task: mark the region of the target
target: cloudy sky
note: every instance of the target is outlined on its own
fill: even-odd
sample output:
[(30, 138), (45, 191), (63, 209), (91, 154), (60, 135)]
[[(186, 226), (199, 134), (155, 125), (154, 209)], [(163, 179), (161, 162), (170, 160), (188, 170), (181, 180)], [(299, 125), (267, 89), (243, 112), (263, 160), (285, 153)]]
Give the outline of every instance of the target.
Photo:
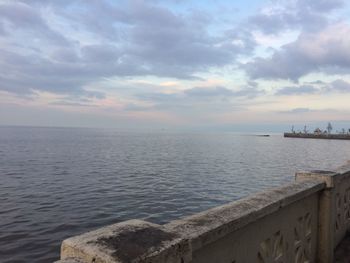
[(293, 124), (302, 128), (304, 124), (325, 126), (328, 121), (350, 126), (350, 7), (346, 0), (247, 0), (241, 1), (215, 0), (209, 1), (159, 0), (0, 0), (0, 125), (80, 126), (85, 127), (110, 127), (124, 129), (266, 130), (281, 130)]

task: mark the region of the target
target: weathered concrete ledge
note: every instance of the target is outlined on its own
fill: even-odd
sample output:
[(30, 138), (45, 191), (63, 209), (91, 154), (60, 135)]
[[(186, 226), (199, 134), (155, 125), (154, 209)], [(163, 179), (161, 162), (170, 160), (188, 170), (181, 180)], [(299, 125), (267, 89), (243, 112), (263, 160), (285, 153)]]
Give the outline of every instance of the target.
[(296, 174), (296, 182), (256, 194), (240, 200), (199, 213), (192, 216), (170, 222), (164, 225), (159, 225), (139, 220), (131, 220), (104, 227), (63, 241), (61, 249), (61, 258), (60, 263), (85, 263), (89, 262), (102, 263), (150, 262), (155, 263), (165, 262), (174, 263), (221, 262), (225, 263), (252, 262), (266, 263), (271, 262), (333, 262), (334, 250), (350, 226), (350, 168), (348, 164), (334, 172), (323, 171), (301, 172)]
[[(324, 182), (312, 182), (308, 181), (295, 183), (282, 187), (267, 191), (224, 205), (205, 211), (183, 219), (174, 221), (164, 226), (175, 232), (180, 233), (185, 237), (191, 240), (193, 249), (215, 241), (230, 233), (242, 228), (249, 224), (275, 212), (293, 203), (303, 199), (319, 191), (325, 187)], [(195, 247), (196, 242), (201, 243)]]

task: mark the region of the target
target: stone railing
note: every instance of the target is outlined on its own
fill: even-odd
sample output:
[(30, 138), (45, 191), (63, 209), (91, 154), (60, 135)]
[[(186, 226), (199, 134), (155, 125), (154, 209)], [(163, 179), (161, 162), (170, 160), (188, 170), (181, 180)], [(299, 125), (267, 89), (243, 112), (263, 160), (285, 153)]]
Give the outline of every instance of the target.
[(159, 225), (139, 220), (132, 220), (112, 225), (74, 237), (64, 240), (61, 249), (61, 258), (60, 263), (66, 262), (99, 263), (113, 262), (182, 263), (276, 263), (289, 262), (302, 263), (311, 262), (329, 263), (333, 262), (335, 248), (344, 237), (350, 226), (350, 165), (339, 168), (336, 172), (322, 171), (300, 172), (296, 174), (296, 181), (288, 185), (267, 191), (218, 207), (163, 225)]

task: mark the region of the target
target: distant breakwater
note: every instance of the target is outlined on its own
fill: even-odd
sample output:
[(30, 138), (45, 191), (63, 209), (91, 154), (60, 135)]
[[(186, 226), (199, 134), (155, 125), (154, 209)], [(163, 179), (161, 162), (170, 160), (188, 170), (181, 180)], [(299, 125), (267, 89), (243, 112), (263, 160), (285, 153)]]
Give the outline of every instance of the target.
[(284, 133), (284, 137), (295, 138), (301, 138), (320, 139), (329, 139), (346, 140), (350, 140), (350, 134), (320, 134), (302, 133)]

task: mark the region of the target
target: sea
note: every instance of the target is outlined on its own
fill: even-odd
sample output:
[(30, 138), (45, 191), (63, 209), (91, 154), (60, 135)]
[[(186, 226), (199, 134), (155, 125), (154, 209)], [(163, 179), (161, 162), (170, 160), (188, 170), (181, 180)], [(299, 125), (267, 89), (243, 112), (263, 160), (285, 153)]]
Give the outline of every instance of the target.
[(273, 134), (269, 137), (261, 137), (256, 134), (221, 133), (184, 133), (167, 131), (151, 132), (122, 132), (111, 129), (19, 127), (0, 127), (0, 263), (37, 262), (53, 262), (59, 258), (61, 240), (101, 227), (130, 219), (140, 219), (160, 224), (242, 198), (254, 193), (292, 182), (296, 171), (315, 169), (332, 170), (350, 160), (350, 141), (283, 138), (283, 134)]

